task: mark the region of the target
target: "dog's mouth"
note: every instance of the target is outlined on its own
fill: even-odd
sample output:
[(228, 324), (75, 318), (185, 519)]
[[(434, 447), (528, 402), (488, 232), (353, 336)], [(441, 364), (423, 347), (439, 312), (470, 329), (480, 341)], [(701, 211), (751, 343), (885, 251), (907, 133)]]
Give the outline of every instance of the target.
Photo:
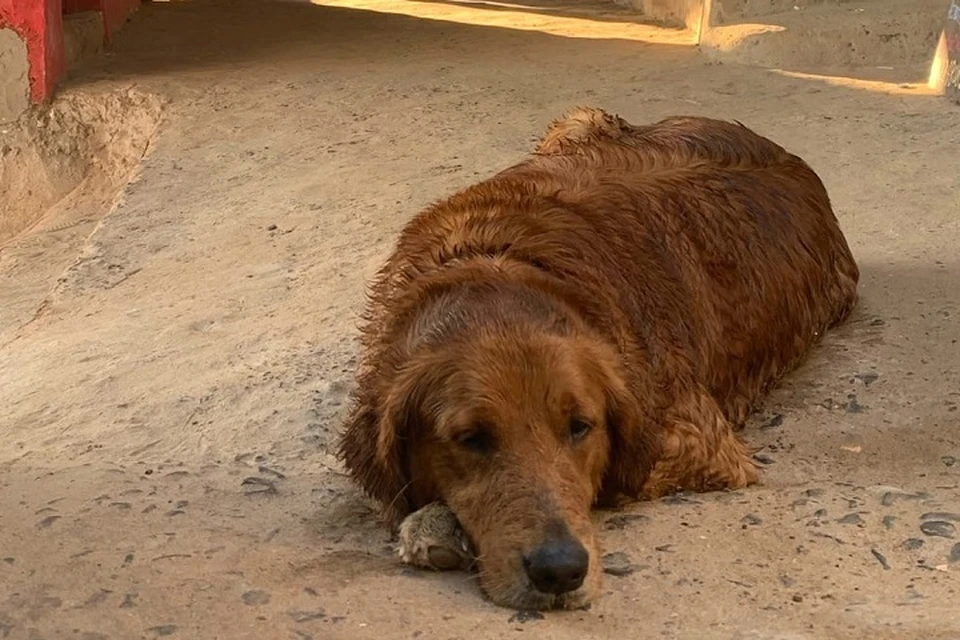
[[(492, 601), (500, 606), (521, 612), (585, 609), (591, 601), (590, 593), (585, 585), (574, 590), (558, 594), (543, 592), (528, 580), (521, 582), (516, 588), (497, 592), (487, 587), (483, 589)], [(481, 564), (481, 582), (483, 581)]]
[(473, 537), (470, 548), (475, 551), (475, 567), (479, 575), (480, 586), (490, 600), (498, 605), (518, 610), (579, 609), (589, 603), (598, 588), (596, 551), (593, 547), (592, 536), (578, 535), (565, 518), (553, 517), (546, 522), (535, 542), (525, 544), (521, 547), (506, 547), (502, 545), (504, 538), (525, 537), (512, 528), (497, 531), (491, 540)]
[(531, 603), (524, 607), (518, 608), (521, 610), (572, 610), (585, 608), (589, 603), (589, 597), (585, 589), (581, 588), (574, 591), (566, 592), (562, 594), (547, 594), (537, 591), (534, 592), (535, 597), (531, 599)]
[(562, 556), (548, 572), (553, 575), (543, 576), (543, 567), (537, 567), (535, 561), (531, 562), (530, 554), (517, 554), (507, 568), (500, 567), (499, 571), (488, 565), (482, 555), (476, 559), (475, 567), (478, 572), (481, 586), (487, 597), (497, 605), (521, 611), (534, 611), (583, 609), (591, 601), (593, 592), (591, 576), (592, 570), (590, 556), (583, 548), (584, 559), (577, 557), (565, 563)]

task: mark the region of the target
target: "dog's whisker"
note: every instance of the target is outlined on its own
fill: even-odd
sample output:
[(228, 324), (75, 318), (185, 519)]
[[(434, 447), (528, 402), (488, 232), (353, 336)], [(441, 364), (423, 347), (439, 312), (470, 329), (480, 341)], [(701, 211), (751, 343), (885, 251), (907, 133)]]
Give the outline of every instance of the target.
[(469, 573), (461, 577), (460, 581), (463, 585), (468, 582), (474, 582), (478, 581), (478, 576), (471, 573)]
[(390, 502), (385, 506), (385, 511), (389, 512), (395, 504), (405, 492), (413, 483), (412, 479), (402, 486)]

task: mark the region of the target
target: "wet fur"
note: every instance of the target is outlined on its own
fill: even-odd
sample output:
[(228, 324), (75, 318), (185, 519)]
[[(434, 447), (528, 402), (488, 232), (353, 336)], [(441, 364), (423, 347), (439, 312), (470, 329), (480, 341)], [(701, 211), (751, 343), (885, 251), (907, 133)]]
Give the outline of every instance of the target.
[[(447, 501), (480, 551), (481, 584), (494, 601), (517, 607), (579, 606), (597, 595), (601, 573), (588, 508), (626, 498), (656, 497), (679, 489), (704, 490), (744, 487), (758, 478), (747, 448), (735, 434), (762, 393), (798, 362), (826, 329), (844, 319), (856, 303), (859, 274), (820, 179), (804, 161), (738, 123), (677, 116), (649, 126), (635, 126), (597, 109), (578, 109), (553, 123), (531, 157), (424, 210), (407, 225), (373, 287), (362, 333), (362, 357), (354, 402), (341, 443), (341, 455), (354, 479), (378, 502), (393, 529), (412, 512), (434, 501)], [(580, 593), (557, 597), (530, 593), (514, 551), (529, 548), (555, 522), (562, 522), (591, 550), (591, 574)], [(498, 453), (481, 464), (452, 449), (457, 430), (482, 408), (497, 427)], [(602, 428), (578, 446), (563, 444), (564, 422), (573, 411), (587, 412)]]

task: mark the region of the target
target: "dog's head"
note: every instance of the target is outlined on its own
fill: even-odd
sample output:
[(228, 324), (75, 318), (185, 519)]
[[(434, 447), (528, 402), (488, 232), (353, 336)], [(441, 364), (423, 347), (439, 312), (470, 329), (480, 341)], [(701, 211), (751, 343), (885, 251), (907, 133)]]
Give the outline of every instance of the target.
[(347, 463), (363, 486), (384, 504), (395, 523), (412, 510), (440, 499), (454, 512), (476, 548), (482, 588), (495, 603), (520, 609), (573, 608), (587, 604), (600, 590), (602, 569), (589, 511), (601, 490), (636, 493), (651, 452), (634, 393), (627, 388), (616, 350), (600, 339), (582, 334), (559, 335), (529, 331), (500, 330), (477, 334), (414, 353), (383, 387), (380, 407), (357, 415), (346, 440)]

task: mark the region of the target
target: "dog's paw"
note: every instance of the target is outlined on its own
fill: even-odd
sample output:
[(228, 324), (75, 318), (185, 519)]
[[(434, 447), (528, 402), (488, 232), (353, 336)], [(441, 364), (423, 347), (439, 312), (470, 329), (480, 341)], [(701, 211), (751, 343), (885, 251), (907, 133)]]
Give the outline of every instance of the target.
[(434, 502), (407, 516), (400, 525), (398, 553), (404, 563), (437, 571), (456, 570), (465, 570), (473, 567), (475, 556), (471, 544), (452, 511), (444, 503)]

